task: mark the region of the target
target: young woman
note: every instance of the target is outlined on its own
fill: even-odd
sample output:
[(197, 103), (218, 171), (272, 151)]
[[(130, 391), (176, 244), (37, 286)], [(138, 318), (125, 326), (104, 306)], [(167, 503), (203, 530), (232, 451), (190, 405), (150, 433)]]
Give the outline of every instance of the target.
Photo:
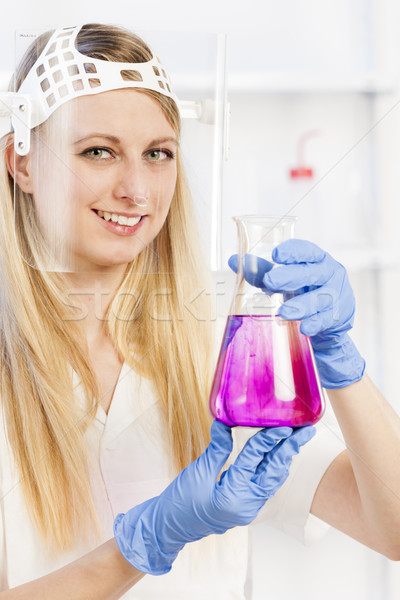
[[(298, 290), (306, 285), (315, 287), (282, 307), (282, 317), (303, 320), (303, 332), (311, 336), (322, 381), (328, 392), (349, 451), (323, 426), (291, 464), (292, 458), (314, 433), (312, 428), (264, 430), (253, 436), (216, 482), (232, 451), (232, 431), (218, 422), (211, 426), (207, 403), (212, 367), (213, 344), (206, 305), (197, 304), (197, 316), (183, 310), (185, 301), (202, 285), (202, 266), (189, 196), (180, 160), (180, 119), (176, 100), (162, 66), (143, 41), (127, 31), (110, 26), (90, 25), (41, 35), (24, 58), (13, 82), (17, 100), (12, 133), (3, 138), (0, 235), (1, 301), (0, 575), (0, 598), (104, 599), (119, 598), (243, 598), (248, 554), (246, 527), (256, 516), (302, 539), (313, 537), (318, 529), (312, 514), (393, 559), (399, 558), (399, 420), (365, 375), (363, 361), (347, 334), (354, 314), (354, 302), (344, 268), (314, 245), (293, 239), (277, 248), (275, 258), (282, 266), (265, 275), (264, 282), (273, 290)], [(30, 137), (24, 137), (24, 112), (31, 110)], [(314, 310), (316, 296), (325, 300), (324, 309)]]

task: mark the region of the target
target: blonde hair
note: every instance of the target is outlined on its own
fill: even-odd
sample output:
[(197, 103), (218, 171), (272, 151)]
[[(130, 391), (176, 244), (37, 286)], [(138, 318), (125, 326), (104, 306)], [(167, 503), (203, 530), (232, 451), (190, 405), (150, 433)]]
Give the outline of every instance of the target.
[[(22, 259), (18, 248), (24, 247), (24, 255), (40, 268), (40, 233), (35, 220), (30, 196), (17, 189), (15, 212), (15, 237), (14, 232), (13, 180), (7, 172), (3, 148), (0, 181), (2, 196), (0, 207), (0, 345), (1, 396), (9, 443), (17, 467), (26, 504), (34, 522), (50, 551), (62, 551), (71, 548), (81, 535), (87, 538), (96, 530), (96, 514), (90, 483), (90, 469), (85, 433), (96, 411), (99, 393), (96, 376), (82, 345), (81, 334), (65, 301), (66, 283), (62, 274), (31, 267)], [(200, 294), (195, 315), (185, 309), (184, 303), (205, 288), (201, 277), (204, 271), (191, 201), (178, 152), (177, 161), (178, 176), (176, 188), (165, 224), (155, 240), (129, 265), (121, 285), (109, 307), (105, 326), (119, 353), (130, 366), (153, 381), (164, 414), (173, 462), (177, 472), (201, 453), (208, 441), (210, 420), (207, 405), (210, 384), (211, 320), (206, 294)], [(78, 35), (78, 48), (84, 54), (110, 61), (137, 62), (148, 60), (152, 53), (140, 38), (121, 28), (91, 24), (84, 27)], [(17, 89), (50, 36), (50, 32), (40, 38), (23, 60), (14, 84)], [(157, 99), (170, 123), (179, 135), (180, 125), (178, 109), (172, 100), (155, 92), (141, 91)], [(86, 400), (86, 410), (79, 405), (74, 394), (72, 375), (73, 370), (80, 377)], [(155, 297), (160, 319), (154, 313)]]

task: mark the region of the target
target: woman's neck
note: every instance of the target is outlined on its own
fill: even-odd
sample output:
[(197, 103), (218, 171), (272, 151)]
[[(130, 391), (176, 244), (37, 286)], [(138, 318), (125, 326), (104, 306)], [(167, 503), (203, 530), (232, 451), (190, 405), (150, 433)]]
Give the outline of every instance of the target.
[(124, 275), (125, 270), (102, 273), (69, 273), (64, 276), (67, 281), (67, 297), (66, 301), (68, 305), (74, 308), (75, 315), (73, 319), (78, 321), (87, 340), (89, 346), (104, 336), (105, 332), (104, 324), (108, 307), (120, 285)]

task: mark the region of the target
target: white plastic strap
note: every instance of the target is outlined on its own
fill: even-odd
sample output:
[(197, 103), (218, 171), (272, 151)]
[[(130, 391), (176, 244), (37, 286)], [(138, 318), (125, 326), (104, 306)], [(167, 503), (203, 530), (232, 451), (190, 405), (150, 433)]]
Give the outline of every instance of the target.
[(32, 127), (31, 116), (32, 118), (32, 105), (31, 100), (27, 94), (8, 92), (0, 93), (0, 117), (10, 117), (11, 121), (10, 127), (14, 132), (14, 145), (16, 152), (20, 155), (25, 155), (29, 152), (30, 146), (30, 131)]
[(60, 106), (73, 98), (85, 95), (91, 95), (120, 88), (134, 88), (151, 89), (171, 98), (177, 102), (177, 98), (172, 90), (170, 80), (159, 59), (155, 56), (146, 63), (131, 63), (113, 62), (97, 59), (81, 54), (74, 45), (81, 26), (77, 26), (55, 30), (45, 47), (21, 85), (19, 92), (30, 94), (34, 101), (32, 117), (32, 126), (34, 127), (42, 123)]

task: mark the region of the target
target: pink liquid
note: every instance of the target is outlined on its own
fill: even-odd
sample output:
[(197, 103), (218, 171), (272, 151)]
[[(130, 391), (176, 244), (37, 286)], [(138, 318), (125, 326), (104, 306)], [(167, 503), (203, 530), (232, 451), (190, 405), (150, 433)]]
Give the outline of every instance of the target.
[(286, 321), (277, 316), (230, 316), (227, 322), (210, 398), (210, 409), (214, 418), (230, 426), (236, 425), (262, 427), (286, 425), (296, 427), (314, 423), (322, 416), (324, 409), (324, 398), (316, 369), (310, 339), (299, 332), (300, 323), (295, 321)]

